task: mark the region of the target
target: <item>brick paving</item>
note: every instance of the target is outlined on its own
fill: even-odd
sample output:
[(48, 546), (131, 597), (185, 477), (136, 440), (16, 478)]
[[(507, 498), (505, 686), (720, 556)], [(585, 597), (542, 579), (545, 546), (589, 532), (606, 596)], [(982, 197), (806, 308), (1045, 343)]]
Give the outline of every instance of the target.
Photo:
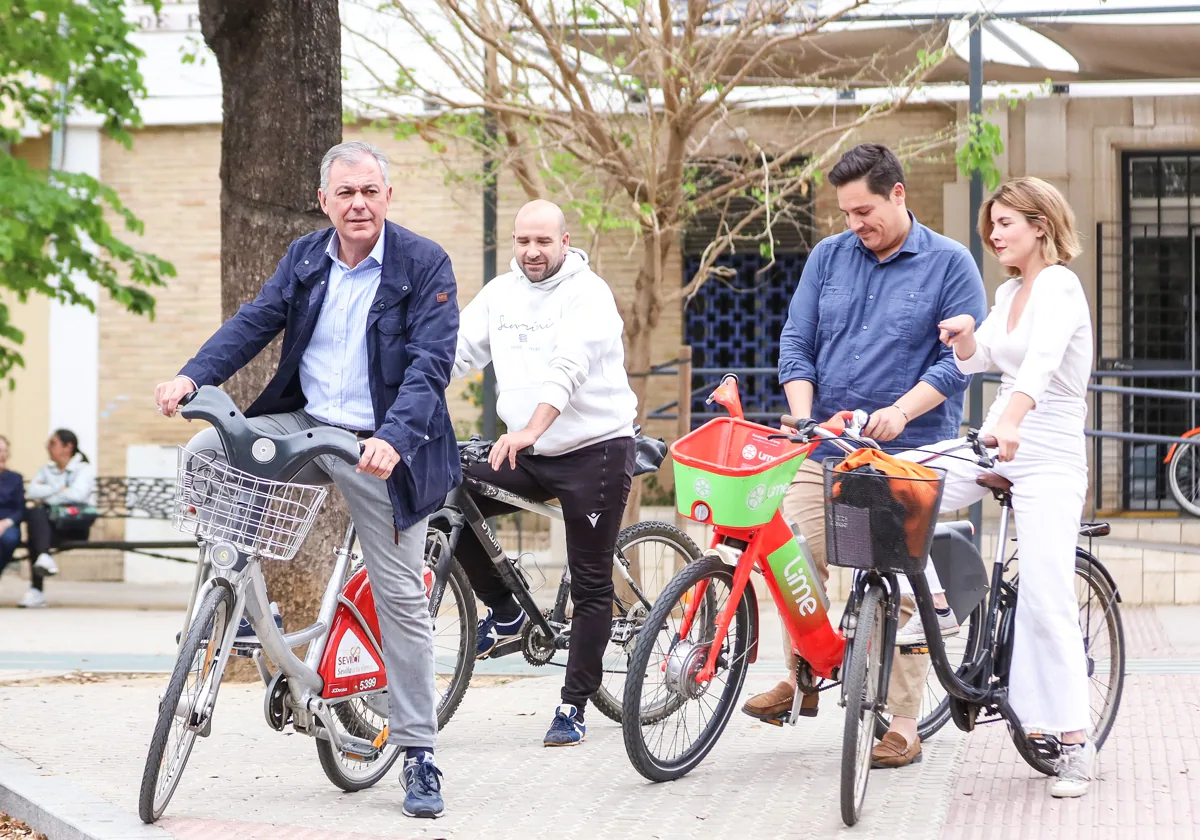
[[(556, 700), (561, 673), (499, 684), (497, 678), (479, 679), (439, 741), (439, 762), (446, 774), (447, 816), (433, 823), (402, 818), (396, 772), (369, 792), (343, 794), (326, 781), (307, 736), (272, 732), (261, 718), (262, 688), (256, 684), (223, 686), (212, 737), (199, 742), (161, 827), (182, 840), (235, 837), (247, 840), (348, 840), (352, 838), (647, 838), (836, 836), (1000, 840), (1035, 838), (1195, 838), (1200, 817), (1200, 666), (1191, 632), (1196, 616), (1127, 608), (1124, 612), (1128, 655), (1143, 667), (1127, 676), (1121, 712), (1099, 762), (1100, 777), (1089, 796), (1075, 801), (1051, 800), (1044, 779), (1021, 762), (1001, 725), (987, 726), (967, 736), (950, 727), (926, 744), (924, 762), (906, 770), (872, 773), (864, 819), (853, 830), (842, 827), (838, 810), (838, 777), (842, 716), (831, 693), (824, 698), (821, 716), (779, 731), (735, 713), (719, 745), (702, 765), (679, 782), (648, 784), (629, 765), (617, 726), (593, 711), (586, 743), (573, 749), (545, 750), (540, 743)], [(0, 744), (133, 813), (149, 734), (165, 676), (90, 680), (41, 678), (15, 682), (13, 672), (0, 687)], [(766, 660), (750, 671), (746, 694), (774, 685), (778, 663)]]

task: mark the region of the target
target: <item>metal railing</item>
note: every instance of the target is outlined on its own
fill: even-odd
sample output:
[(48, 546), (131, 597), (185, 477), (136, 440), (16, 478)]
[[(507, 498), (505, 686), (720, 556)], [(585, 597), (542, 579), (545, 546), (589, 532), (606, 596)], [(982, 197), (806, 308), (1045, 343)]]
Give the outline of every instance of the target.
[[(1090, 428), (1085, 429), (1085, 435), (1093, 441), (1092, 466), (1094, 472), (1092, 510), (1103, 509), (1105, 452), (1103, 441), (1119, 441), (1129, 444), (1163, 445), (1180, 444), (1196, 444), (1199, 439), (1102, 428), (1105, 416), (1102, 400), (1105, 394), (1125, 397), (1151, 397), (1200, 403), (1200, 392), (1100, 384), (1105, 380), (1150, 379), (1200, 379), (1200, 370), (1095, 370), (1087, 390), (1093, 397)], [(725, 374), (732, 373), (741, 376), (774, 374), (775, 368), (693, 368), (691, 362), (691, 347), (681, 347), (680, 357), (652, 367), (644, 376), (677, 376), (679, 382), (678, 395), (675, 399), (648, 412), (647, 420), (676, 420), (677, 437), (691, 431), (693, 420), (692, 404), (697, 397), (705, 396), (715, 388)], [(746, 411), (747, 419), (769, 422), (777, 421), (781, 412)], [(985, 382), (1000, 382), (1000, 374), (991, 373), (981, 376)], [(696, 415), (704, 418), (722, 416), (721, 410)], [(701, 387), (691, 387), (695, 377), (704, 377)], [(1125, 457), (1124, 469), (1132, 469), (1131, 458)], [(1181, 436), (1188, 429), (1180, 429)]]

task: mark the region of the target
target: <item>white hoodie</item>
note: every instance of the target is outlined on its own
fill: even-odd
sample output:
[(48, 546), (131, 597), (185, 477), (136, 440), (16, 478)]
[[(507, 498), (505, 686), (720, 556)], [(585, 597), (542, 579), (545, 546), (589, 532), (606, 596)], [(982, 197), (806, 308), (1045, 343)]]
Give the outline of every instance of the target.
[(68, 462), (65, 469), (61, 469), (53, 462), (48, 463), (40, 468), (26, 489), (26, 498), (50, 505), (75, 504), (84, 504), (92, 501), (95, 490), (95, 470), (91, 463), (83, 460), (82, 455), (76, 454)]
[(461, 313), (454, 376), (463, 377), (470, 369), (482, 369), (492, 361), (497, 379), (497, 413), (511, 431), (525, 429), (539, 404), (546, 403), (562, 412), (533, 446), (533, 453), (552, 456), (572, 452), (588, 445), (620, 437), (632, 437), (637, 405), (624, 369), (623, 324), (613, 295), (605, 281), (589, 269), (587, 253), (571, 247), (561, 268), (551, 277), (536, 283), (527, 279), (514, 258), (510, 272), (493, 279)]

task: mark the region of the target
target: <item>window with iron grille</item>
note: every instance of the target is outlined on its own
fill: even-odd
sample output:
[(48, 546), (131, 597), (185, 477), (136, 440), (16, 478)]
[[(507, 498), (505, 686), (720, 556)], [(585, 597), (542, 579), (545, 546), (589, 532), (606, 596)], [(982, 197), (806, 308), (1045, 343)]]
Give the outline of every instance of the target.
[[(774, 241), (774, 261), (761, 253), (757, 242), (748, 240), (717, 260), (718, 274), (711, 276), (685, 306), (683, 340), (693, 348), (693, 428), (708, 420), (714, 407), (705, 405), (705, 399), (725, 371), (737, 373), (743, 406), (748, 418), (769, 423), (788, 410), (776, 373), (780, 339), (791, 297), (797, 287), (814, 235), (811, 200), (808, 195), (797, 198), (772, 216), (771, 234)], [(683, 237), (683, 284), (690, 282), (698, 270), (706, 247), (758, 203), (751, 198), (735, 199), (722, 211), (705, 212), (692, 219)], [(761, 221), (746, 232), (751, 236), (766, 229)]]
[[(1099, 366), (1111, 369), (1188, 372), (1196, 369), (1200, 348), (1200, 331), (1197, 324), (1198, 263), (1200, 259), (1200, 150), (1160, 152), (1127, 152), (1123, 154), (1123, 216), (1119, 232), (1101, 230), (1101, 259), (1119, 270), (1118, 291), (1117, 307), (1103, 305), (1104, 276), (1100, 277), (1101, 303), (1100, 321), (1111, 320), (1121, 339), (1102, 348)], [(1123, 443), (1122, 505), (1143, 511), (1175, 508), (1167, 482), (1165, 459), (1167, 444)], [(1137, 433), (1176, 436), (1196, 426), (1195, 403), (1177, 398), (1138, 395), (1122, 397), (1122, 429)], [(1176, 377), (1134, 377), (1120, 383), (1136, 387), (1183, 391), (1194, 391), (1198, 381), (1183, 375)]]

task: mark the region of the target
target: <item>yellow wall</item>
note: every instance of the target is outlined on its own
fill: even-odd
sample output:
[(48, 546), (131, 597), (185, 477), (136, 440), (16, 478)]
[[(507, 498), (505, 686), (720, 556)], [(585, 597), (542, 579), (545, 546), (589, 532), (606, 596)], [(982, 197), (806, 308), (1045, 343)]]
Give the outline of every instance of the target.
[[(13, 324), (25, 333), (24, 344), (18, 348), (25, 361), (25, 368), (16, 368), (13, 376), (16, 389), (10, 392), (6, 386), (0, 388), (0, 433), (8, 437), (11, 443), (10, 467), (28, 478), (47, 460), (45, 442), (50, 431), (49, 406), (49, 299), (39, 295), (32, 295), (27, 303), (21, 304), (13, 294), (5, 293), (0, 299), (9, 308)], [(26, 140), (13, 149), (13, 155), (35, 167), (44, 168), (49, 160), (49, 138)]]

